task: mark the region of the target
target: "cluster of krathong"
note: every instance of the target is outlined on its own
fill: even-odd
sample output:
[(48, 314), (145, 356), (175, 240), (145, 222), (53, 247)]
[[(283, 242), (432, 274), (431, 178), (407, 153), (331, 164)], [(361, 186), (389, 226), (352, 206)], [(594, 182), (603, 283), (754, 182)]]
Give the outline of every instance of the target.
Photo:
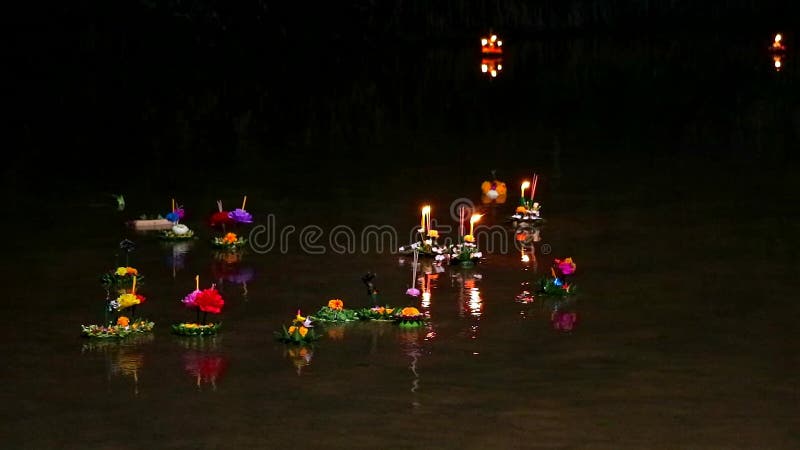
[(233, 251), (239, 250), (243, 248), (247, 241), (244, 237), (240, 236), (233, 232), (229, 232), (228, 228), (251, 224), (253, 223), (253, 216), (245, 209), (247, 196), (244, 196), (241, 208), (234, 209), (233, 211), (228, 211), (224, 210), (221, 201), (217, 200), (218, 211), (211, 216), (210, 225), (222, 231), (223, 235), (214, 238), (212, 242), (213, 246), (217, 248)]
[(399, 253), (408, 255), (413, 254), (416, 250), (421, 256), (434, 257), (446, 254), (447, 247), (438, 243), (439, 234), (437, 230), (432, 229), (431, 209), (431, 205), (426, 205), (421, 210), (421, 219), (420, 228), (416, 231), (419, 236), (419, 240), (409, 245), (399, 247)]
[[(540, 203), (534, 201), (534, 197), (538, 181), (538, 175), (534, 174), (533, 179), (533, 184), (529, 181), (523, 181), (521, 188), (521, 193), (520, 202), (511, 218), (515, 222), (538, 222), (543, 221), (541, 214), (541, 207)], [(526, 198), (525, 191), (530, 187), (530, 198)]]
[(386, 305), (382, 306), (375, 306), (358, 310), (358, 317), (362, 320), (385, 321), (383, 322), (395, 321), (397, 314), (397, 309)]
[(196, 289), (185, 296), (181, 301), (185, 307), (195, 312), (195, 321), (173, 324), (171, 328), (175, 334), (186, 336), (204, 336), (213, 335), (217, 333), (221, 326), (221, 322), (216, 323), (207, 321), (207, 314), (221, 314), (225, 302), (214, 284), (209, 288), (202, 290), (199, 289), (199, 276), (195, 276)]
[(481, 72), (495, 78), (503, 68), (503, 61), (502, 57), (503, 49), (503, 43), (496, 34), (492, 34), (481, 38), (481, 51), (482, 55), (481, 62)]
[(564, 259), (555, 259), (553, 267), (551, 267), (551, 276), (540, 279), (538, 295), (559, 296), (567, 296), (576, 293), (577, 289), (576, 285), (571, 281), (576, 271), (577, 267), (571, 256)]
[(449, 259), (451, 264), (466, 267), (472, 266), (479, 262), (483, 256), (477, 245), (474, 233), (475, 224), (481, 219), (482, 215), (474, 214), (470, 218), (470, 230), (469, 234), (464, 234), (463, 225), (463, 217), (460, 223), (460, 229), (459, 233), (461, 238), (459, 243), (452, 245), (449, 249)]
[(168, 240), (181, 240), (192, 239), (194, 236), (194, 232), (186, 225), (179, 222), (185, 217), (185, 211), (183, 207), (179, 205), (177, 207), (174, 199), (172, 199), (172, 211), (166, 215), (166, 219), (172, 223), (172, 227), (168, 230), (164, 230), (161, 235), (162, 238)]
[(319, 322), (347, 322), (359, 320), (357, 311), (344, 308), (344, 302), (340, 299), (331, 299), (326, 306), (321, 307), (316, 313), (312, 315), (313, 319)]
[(314, 330), (313, 321), (312, 317), (305, 317), (301, 315), (301, 311), (299, 309), (296, 315), (288, 329), (284, 324), (281, 331), (275, 333), (276, 339), (284, 343), (297, 345), (310, 344), (317, 340), (318, 337)]
[[(81, 334), (86, 337), (103, 339), (128, 337), (132, 334), (151, 332), (156, 324), (148, 320), (136, 317), (136, 307), (146, 302), (145, 296), (136, 292), (137, 275), (133, 274), (130, 289), (117, 287), (118, 296), (107, 303), (106, 312), (114, 315), (112, 320), (107, 313), (104, 325), (81, 325)], [(121, 267), (119, 273), (131, 269), (135, 274), (137, 269)]]

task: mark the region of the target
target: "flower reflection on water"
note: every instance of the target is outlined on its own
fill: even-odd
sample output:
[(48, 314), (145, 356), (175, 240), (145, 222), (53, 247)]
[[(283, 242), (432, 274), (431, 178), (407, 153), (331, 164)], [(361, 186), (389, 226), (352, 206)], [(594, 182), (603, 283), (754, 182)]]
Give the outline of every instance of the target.
[(314, 354), (313, 348), (306, 346), (286, 346), (284, 353), (284, 356), (289, 358), (294, 366), (298, 376), (302, 374), (303, 368), (310, 365)]
[(139, 375), (144, 365), (145, 356), (143, 350), (140, 350), (141, 345), (153, 341), (155, 336), (151, 333), (146, 333), (128, 337), (124, 341), (112, 340), (96, 340), (85, 343), (82, 347), (82, 353), (87, 353), (94, 352), (103, 353), (105, 357), (107, 377), (109, 380), (114, 376), (118, 376), (133, 379), (134, 395), (138, 395), (139, 392), (138, 387)]
[(216, 390), (218, 381), (227, 369), (228, 363), (227, 358), (220, 354), (207, 353), (196, 351), (188, 351), (183, 356), (184, 368), (186, 372), (195, 378), (198, 390), (200, 390), (203, 384), (211, 384), (212, 390)]

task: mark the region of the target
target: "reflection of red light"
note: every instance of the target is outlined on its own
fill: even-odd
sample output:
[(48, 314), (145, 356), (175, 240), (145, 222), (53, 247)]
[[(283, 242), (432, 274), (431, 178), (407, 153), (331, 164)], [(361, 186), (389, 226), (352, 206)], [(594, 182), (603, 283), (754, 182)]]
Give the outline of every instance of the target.
[(481, 73), (488, 73), (492, 77), (496, 77), (499, 72), (502, 71), (502, 58), (482, 58), (481, 63)]
[(195, 378), (198, 386), (202, 383), (208, 383), (215, 384), (217, 380), (221, 377), (227, 367), (227, 360), (223, 356), (217, 355), (210, 355), (193, 352), (184, 355), (184, 367), (187, 372)]

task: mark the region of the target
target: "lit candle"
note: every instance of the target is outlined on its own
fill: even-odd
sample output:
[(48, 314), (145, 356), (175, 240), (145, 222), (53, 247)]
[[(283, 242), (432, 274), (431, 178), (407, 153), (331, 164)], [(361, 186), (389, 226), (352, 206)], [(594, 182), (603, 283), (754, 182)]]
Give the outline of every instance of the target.
[(521, 197), (524, 198), (525, 196), (524, 191), (530, 186), (530, 182), (526, 180), (526, 181), (523, 182), (521, 186)]
[(482, 216), (483, 215), (475, 214), (470, 218), (470, 235), (474, 235), (474, 223), (478, 222)]
[(196, 275), (195, 279), (196, 283), (196, 290), (199, 291), (199, 275)]
[(427, 205), (422, 208), (421, 226), (423, 234), (424, 234), (427, 228), (428, 224), (427, 222), (427, 218), (430, 213), (430, 209), (431, 209), (429, 205)]

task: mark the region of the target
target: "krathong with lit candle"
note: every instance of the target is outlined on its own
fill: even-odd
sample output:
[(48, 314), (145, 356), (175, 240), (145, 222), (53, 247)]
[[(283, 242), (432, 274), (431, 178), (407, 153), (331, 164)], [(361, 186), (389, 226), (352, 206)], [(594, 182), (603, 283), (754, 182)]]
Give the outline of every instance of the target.
[(552, 275), (541, 278), (539, 282), (539, 295), (565, 296), (575, 294), (577, 290), (577, 287), (572, 280), (577, 268), (576, 264), (571, 257), (561, 259), (555, 259), (550, 271)]
[(774, 37), (773, 43), (770, 47), (770, 51), (773, 53), (782, 53), (786, 51), (786, 48), (783, 42), (783, 34), (777, 33)]
[(327, 322), (349, 322), (359, 320), (358, 315), (356, 310), (346, 309), (344, 306), (344, 302), (339, 298), (328, 300), (328, 304), (320, 308), (317, 312), (310, 316), (312, 319), (322, 323)]
[(480, 39), (481, 47), (481, 53), (491, 55), (497, 55), (502, 54), (503, 50), (503, 41), (499, 39), (496, 34), (491, 34)]
[(432, 209), (430, 205), (424, 205), (421, 210), (421, 215), (420, 226), (414, 234), (418, 239), (416, 242), (402, 246), (398, 250), (399, 254), (410, 255), (417, 251), (420, 256), (430, 257), (434, 257), (438, 255), (442, 255), (446, 253), (446, 247), (438, 243), (439, 234), (438, 231), (432, 228), (432, 222), (431, 213)]
[(195, 289), (180, 300), (183, 306), (195, 312), (195, 321), (173, 324), (171, 328), (173, 333), (184, 336), (207, 336), (216, 334), (222, 325), (220, 321), (216, 323), (207, 321), (207, 314), (220, 314), (225, 303), (214, 283), (210, 288), (199, 290), (199, 275), (195, 277)]
[(294, 319), (288, 329), (284, 324), (281, 331), (275, 332), (275, 336), (277, 340), (288, 344), (303, 345), (308, 345), (319, 339), (315, 332), (312, 317), (306, 317), (302, 316), (301, 310), (298, 310)]
[(482, 203), (487, 204), (495, 203), (498, 204), (504, 204), (507, 199), (507, 190), (506, 183), (498, 180), (495, 173), (494, 169), (492, 172), (492, 181), (484, 181), (481, 186), (481, 199)]
[(449, 257), (451, 265), (459, 265), (463, 267), (470, 267), (480, 262), (483, 256), (477, 245), (477, 241), (474, 235), (475, 225), (481, 218), (482, 214), (473, 214), (470, 218), (470, 229), (469, 233), (461, 237), (461, 242), (450, 247), (449, 252)]
[[(516, 208), (514, 214), (511, 215), (510, 219), (512, 226), (516, 227), (525, 223), (542, 223), (545, 221), (541, 216), (541, 203), (534, 201), (539, 178), (538, 174), (533, 174), (531, 181), (524, 180), (521, 185), (521, 195), (519, 204)], [(526, 192), (530, 187), (529, 196), (526, 196)]]
[(185, 216), (185, 211), (183, 206), (177, 205), (174, 199), (172, 199), (172, 211), (166, 215), (166, 219), (172, 223), (172, 227), (167, 230), (163, 230), (160, 237), (165, 240), (188, 240), (194, 238), (194, 232), (186, 225), (180, 222)]
[(144, 275), (143, 277), (136, 268), (128, 266), (121, 266), (104, 274), (100, 278), (101, 282), (106, 288), (111, 289), (127, 288), (131, 286), (136, 278), (141, 286)]

